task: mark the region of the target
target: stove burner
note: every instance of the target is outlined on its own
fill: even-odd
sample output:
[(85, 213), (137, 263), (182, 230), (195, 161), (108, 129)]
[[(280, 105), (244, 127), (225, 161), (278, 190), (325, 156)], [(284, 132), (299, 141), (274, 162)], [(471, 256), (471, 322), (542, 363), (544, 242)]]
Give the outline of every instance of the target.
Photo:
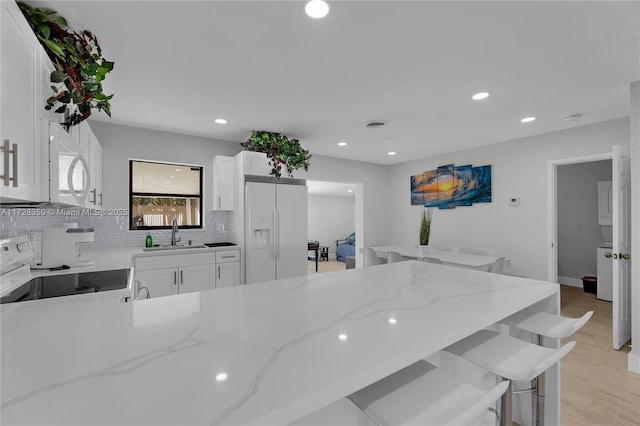
[(39, 277), (33, 279), (0, 298), (0, 304), (19, 302), (29, 300), (33, 300), (64, 296), (113, 290), (121, 290), (127, 288), (129, 269), (115, 270), (90, 272)]

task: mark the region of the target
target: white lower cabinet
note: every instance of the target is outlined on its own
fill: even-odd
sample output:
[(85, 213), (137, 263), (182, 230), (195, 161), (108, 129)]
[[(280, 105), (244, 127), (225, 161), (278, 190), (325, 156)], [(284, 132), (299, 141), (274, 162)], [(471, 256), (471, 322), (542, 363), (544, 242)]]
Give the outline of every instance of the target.
[(216, 288), (230, 287), (240, 284), (240, 251), (236, 249), (237, 250), (232, 250), (216, 251)]
[(134, 263), (135, 277), (145, 282), (152, 298), (232, 286), (240, 284), (240, 249), (233, 249), (213, 252), (186, 254), (159, 254), (148, 256), (134, 257)]

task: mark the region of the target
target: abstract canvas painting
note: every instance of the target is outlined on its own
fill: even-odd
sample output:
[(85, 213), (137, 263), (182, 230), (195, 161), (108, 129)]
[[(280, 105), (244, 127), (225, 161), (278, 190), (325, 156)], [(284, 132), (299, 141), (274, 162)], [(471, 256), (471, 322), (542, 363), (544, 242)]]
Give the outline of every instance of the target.
[(441, 209), (450, 209), (460, 206), (470, 206), (475, 203), (488, 203), (492, 201), (491, 190), (491, 165), (475, 167), (471, 165), (456, 166), (451, 164), (441, 166), (434, 170), (427, 171), (410, 177), (411, 205), (422, 205), (426, 207), (437, 207)]

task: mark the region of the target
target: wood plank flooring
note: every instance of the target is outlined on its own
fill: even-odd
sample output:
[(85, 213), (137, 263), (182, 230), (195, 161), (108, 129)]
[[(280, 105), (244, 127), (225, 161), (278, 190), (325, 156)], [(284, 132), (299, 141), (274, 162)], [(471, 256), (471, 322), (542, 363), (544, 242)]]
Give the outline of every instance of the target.
[[(327, 261), (318, 261), (318, 272), (316, 273), (328, 272), (347, 269), (344, 262), (339, 262), (334, 259), (330, 259)], [(316, 274), (315, 267), (315, 261), (308, 261), (308, 274)]]
[(590, 310), (594, 310), (594, 315), (586, 325), (567, 341), (576, 340), (578, 345), (561, 362), (561, 426), (615, 425), (640, 425), (640, 376), (627, 371), (627, 357), (630, 350), (628, 345), (617, 351), (612, 348), (612, 303), (596, 299), (596, 294), (584, 293), (581, 288), (561, 285), (561, 313), (566, 316), (577, 317)]

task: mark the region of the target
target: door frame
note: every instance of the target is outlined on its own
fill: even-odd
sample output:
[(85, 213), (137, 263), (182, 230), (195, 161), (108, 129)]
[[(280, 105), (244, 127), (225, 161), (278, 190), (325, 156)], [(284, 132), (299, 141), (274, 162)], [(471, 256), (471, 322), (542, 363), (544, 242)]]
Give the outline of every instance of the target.
[(558, 261), (557, 238), (557, 174), (558, 166), (585, 163), (606, 160), (613, 160), (613, 151), (609, 152), (554, 160), (547, 161), (547, 207), (547, 220), (548, 228), (547, 233), (548, 237), (547, 242), (547, 280), (552, 282), (557, 283), (558, 279)]

